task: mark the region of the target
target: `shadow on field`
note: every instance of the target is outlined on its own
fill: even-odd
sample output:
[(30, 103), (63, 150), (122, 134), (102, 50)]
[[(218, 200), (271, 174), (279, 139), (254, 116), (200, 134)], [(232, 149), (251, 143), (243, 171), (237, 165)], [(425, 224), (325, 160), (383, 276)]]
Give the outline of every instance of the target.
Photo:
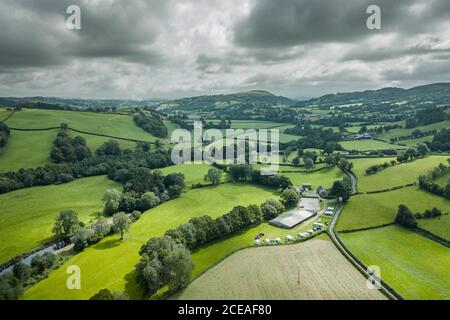
[(136, 272), (135, 270), (125, 275), (125, 277), (124, 278), (126, 282), (125, 287), (125, 292), (130, 300), (140, 300), (144, 299), (144, 290), (137, 282), (136, 276)]
[(98, 244), (93, 247), (95, 249), (105, 250), (110, 249), (114, 247), (118, 246), (121, 244), (122, 240), (118, 239), (112, 239)]

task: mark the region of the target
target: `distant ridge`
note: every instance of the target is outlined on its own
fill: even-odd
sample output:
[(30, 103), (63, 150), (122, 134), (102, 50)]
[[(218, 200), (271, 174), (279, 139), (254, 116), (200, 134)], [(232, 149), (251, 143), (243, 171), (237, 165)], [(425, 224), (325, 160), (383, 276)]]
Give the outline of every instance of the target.
[(414, 99), (424, 101), (428, 99), (432, 100), (441, 99), (448, 100), (450, 103), (450, 82), (443, 82), (439, 83), (435, 83), (414, 87), (409, 89), (405, 89), (396, 87), (387, 87), (376, 90), (370, 90), (329, 94), (316, 98), (301, 102), (300, 105), (309, 104), (342, 104), (347, 103), (370, 102), (384, 100)]

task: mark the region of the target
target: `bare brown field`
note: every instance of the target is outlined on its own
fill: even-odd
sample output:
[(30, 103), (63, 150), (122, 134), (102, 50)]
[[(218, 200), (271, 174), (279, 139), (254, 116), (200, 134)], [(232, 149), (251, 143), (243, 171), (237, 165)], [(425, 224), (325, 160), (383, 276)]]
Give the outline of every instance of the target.
[(177, 299), (196, 300), (245, 299), (278, 300), (284, 299), (297, 300), (330, 299), (336, 300), (345, 299), (387, 299), (380, 291), (367, 289), (365, 278), (340, 254), (331, 241), (327, 240), (312, 240), (301, 244), (285, 246), (244, 249), (234, 254), (211, 269), (192, 282), (190, 286), (171, 298)]

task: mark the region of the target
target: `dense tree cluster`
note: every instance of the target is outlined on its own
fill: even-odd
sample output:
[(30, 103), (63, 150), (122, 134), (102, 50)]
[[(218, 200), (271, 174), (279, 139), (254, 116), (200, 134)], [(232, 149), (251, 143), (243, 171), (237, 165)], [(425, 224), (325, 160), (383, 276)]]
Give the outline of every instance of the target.
[(101, 289), (101, 290), (92, 296), (89, 300), (128, 300), (128, 298), (124, 293), (120, 292), (115, 292), (117, 291), (112, 292), (108, 289)]
[(10, 133), (10, 129), (9, 128), (5, 123), (1, 122), (0, 123), (0, 148), (4, 147), (7, 143), (9, 138)]
[(163, 121), (158, 113), (153, 111), (149, 112), (139, 111), (133, 118), (136, 124), (143, 129), (153, 135), (160, 138), (164, 138), (168, 136), (168, 131)]
[(426, 144), (420, 144), (416, 147), (418, 148), (412, 147), (410, 147), (404, 151), (399, 151), (397, 155), (397, 161), (401, 163), (418, 157), (423, 157), (428, 154), (430, 150)]
[(329, 192), (329, 196), (333, 197), (334, 198), (342, 198), (343, 201), (347, 201), (350, 197), (352, 189), (352, 183), (350, 178), (346, 176), (341, 180), (338, 180), (333, 183), (332, 187)]
[(429, 145), (429, 146), (432, 151), (439, 151), (443, 152), (450, 151), (450, 129), (443, 129), (440, 131), (435, 135), (434, 136), (432, 141)]
[(434, 207), (430, 210), (431, 209), (427, 209), (422, 213), (417, 213), (414, 215), (416, 219), (428, 219), (442, 216), (442, 211), (439, 209), (435, 207)]
[(12, 272), (8, 272), (0, 276), (0, 300), (16, 300), (22, 295), (24, 288), (32, 282), (46, 277), (49, 270), (53, 269), (57, 263), (58, 260), (56, 255), (50, 252), (46, 252), (46, 253), (34, 256), (31, 261), (30, 266), (21, 262), (14, 265)]
[(405, 128), (414, 128), (418, 126), (421, 126), (439, 122), (450, 119), (450, 115), (442, 108), (428, 108), (423, 110), (418, 111), (414, 117), (409, 118), (405, 120)]
[[(172, 164), (169, 152), (165, 150), (157, 148), (143, 148), (142, 145), (138, 145), (135, 150), (120, 150), (120, 155), (105, 155), (88, 158), (76, 162), (55, 164), (50, 164), (34, 169), (21, 169), (15, 172), (0, 173), (0, 193), (3, 193), (23, 188), (64, 183), (85, 177), (103, 175), (107, 174), (109, 178), (120, 183), (124, 184), (128, 182), (133, 182), (133, 178), (139, 172), (148, 169), (162, 168)], [(176, 186), (172, 193), (178, 192)], [(105, 145), (111, 145), (110, 141), (105, 143)], [(134, 190), (132, 186), (126, 190)], [(105, 147), (100, 149), (110, 149)]]
[(299, 202), (301, 197), (301, 193), (295, 188), (290, 187), (292, 188), (287, 188), (283, 191), (281, 196), (283, 205), (287, 208), (289, 208), (296, 207)]
[(190, 281), (193, 265), (189, 251), (209, 242), (225, 237), (231, 234), (245, 229), (249, 227), (259, 225), (264, 219), (264, 215), (260, 207), (256, 205), (251, 205), (247, 207), (241, 206), (236, 206), (229, 212), (215, 219), (207, 215), (193, 218), (187, 223), (180, 225), (179, 228), (167, 230), (163, 237), (150, 239), (147, 243), (143, 245), (140, 251), (141, 259), (136, 269), (139, 281), (146, 289), (150, 296), (167, 284), (172, 291), (186, 286)]
[(246, 182), (267, 186), (273, 188), (280, 189), (284, 189), (293, 185), (289, 178), (284, 176), (278, 175), (261, 175), (260, 170), (253, 169), (251, 165), (229, 165), (227, 169), (233, 181)]
[(409, 228), (413, 228), (417, 227), (417, 222), (415, 216), (408, 207), (402, 204), (398, 206), (398, 209), (397, 214), (395, 219), (395, 223), (399, 224), (404, 227)]
[[(367, 174), (365, 175), (370, 175), (380, 171), (389, 167), (393, 164), (392, 163), (386, 162), (382, 163), (384, 164), (380, 164), (372, 165), (366, 169), (365, 173)], [(394, 160), (394, 164), (396, 163)]]
[(317, 148), (326, 150), (326, 154), (327, 153), (331, 154), (335, 150), (342, 150), (342, 148), (337, 142), (341, 140), (342, 136), (341, 132), (335, 132), (331, 129), (314, 128), (309, 124), (299, 123), (293, 128), (289, 128), (285, 130), (285, 133), (301, 136), (304, 138), (298, 140), (289, 142), (290, 143), (281, 144), (281, 149), (291, 146), (300, 149)]
[(445, 186), (441, 186), (434, 182), (437, 178), (447, 175), (450, 171), (450, 167), (440, 163), (437, 167), (430, 171), (427, 175), (423, 175), (419, 177), (419, 187), (424, 190), (437, 195), (450, 199), (450, 179)]
[(280, 214), (283, 212), (284, 208), (283, 204), (277, 200), (275, 199), (268, 199), (268, 200), (264, 202), (261, 206), (261, 208), (263, 215), (266, 220), (270, 220), (275, 218)]
[(84, 138), (80, 136), (71, 137), (65, 128), (61, 128), (58, 133), (56, 138), (53, 143), (53, 145), (50, 156), (52, 161), (55, 163), (69, 163), (81, 161), (88, 158), (92, 157), (91, 151), (88, 147)]
[(167, 285), (170, 290), (176, 290), (185, 287), (189, 284), (191, 278), (191, 274), (194, 268), (190, 252), (186, 247), (167, 236), (156, 238), (151, 238), (140, 250), (141, 259), (136, 268), (138, 281), (145, 289), (147, 294), (151, 296), (163, 287)]

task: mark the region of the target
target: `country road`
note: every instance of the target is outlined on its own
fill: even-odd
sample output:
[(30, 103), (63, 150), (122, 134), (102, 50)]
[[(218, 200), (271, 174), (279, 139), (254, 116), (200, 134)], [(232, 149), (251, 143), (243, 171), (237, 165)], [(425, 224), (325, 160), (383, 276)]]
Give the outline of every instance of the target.
[[(339, 203), (336, 208), (336, 210), (332, 218), (327, 232), (333, 242), (341, 253), (362, 273), (367, 279), (371, 276), (367, 270), (367, 267), (353, 257), (353, 256), (342, 243), (336, 234), (335, 230), (335, 226), (340, 214), (343, 207), (343, 203)], [(382, 282), (379, 282), (380, 290), (391, 300), (398, 300), (397, 296), (391, 293), (391, 291), (386, 288)], [(351, 178), (352, 184), (352, 196), (357, 193), (357, 180), (354, 174), (345, 170), (342, 170)]]

